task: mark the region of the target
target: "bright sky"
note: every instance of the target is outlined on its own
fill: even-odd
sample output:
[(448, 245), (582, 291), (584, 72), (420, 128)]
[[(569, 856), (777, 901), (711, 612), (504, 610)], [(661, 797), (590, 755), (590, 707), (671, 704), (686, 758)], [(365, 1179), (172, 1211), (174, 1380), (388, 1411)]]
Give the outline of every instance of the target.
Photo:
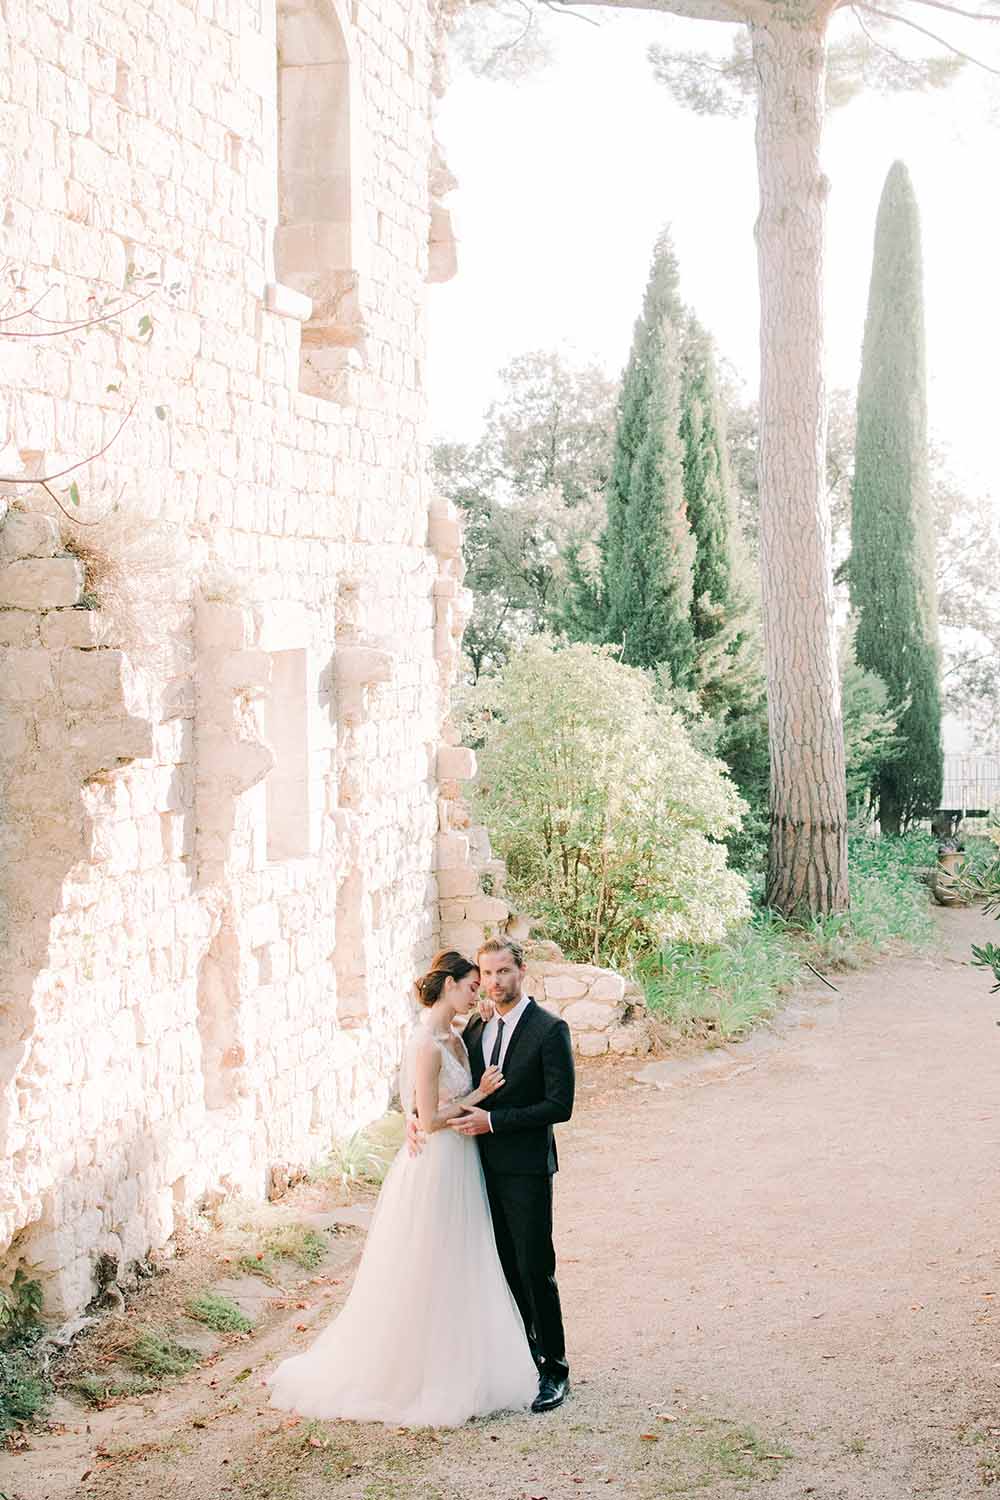
[[(449, 200), (459, 234), (459, 275), (432, 292), (429, 379), (434, 434), (441, 437), (474, 438), (501, 366), (518, 353), (562, 344), (618, 373), (625, 360), (656, 234), (669, 221), (680, 261), (683, 294), (753, 391), (757, 380), (756, 189), (752, 115), (735, 121), (699, 118), (678, 107), (652, 76), (645, 49), (652, 40), (687, 48), (727, 48), (731, 28), (642, 13), (598, 13), (600, 29), (564, 15), (552, 23), (559, 51), (551, 67), (515, 85), (482, 82), (456, 71), (438, 116), (437, 133), (460, 186)], [(994, 365), (1000, 345), (1000, 299), (995, 292), (1000, 206), (995, 180), (1000, 124), (987, 124), (984, 86), (1000, 84), (981, 73), (937, 94), (863, 97), (828, 117), (825, 156), (832, 187), (828, 224), (827, 355), (830, 384), (853, 386), (857, 380), (876, 209), (886, 172), (896, 156), (905, 160), (913, 178), (923, 217), (931, 427), (950, 448), (954, 468), (971, 482), (1000, 493), (995, 481), (997, 404)]]

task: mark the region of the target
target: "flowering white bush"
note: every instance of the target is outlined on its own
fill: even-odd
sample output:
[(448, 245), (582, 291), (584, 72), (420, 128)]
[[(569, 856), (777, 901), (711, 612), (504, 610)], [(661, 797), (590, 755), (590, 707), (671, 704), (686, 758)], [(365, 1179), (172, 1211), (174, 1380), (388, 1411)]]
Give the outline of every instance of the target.
[(502, 674), (477, 686), (467, 706), (466, 732), (479, 749), (478, 809), (508, 867), (513, 898), (573, 958), (620, 964), (669, 942), (716, 943), (749, 909), (746, 883), (726, 865), (726, 849), (716, 841), (739, 824), (743, 806), (722, 765), (694, 748), (677, 714), (656, 699), (650, 676), (616, 661), (610, 649), (583, 645), (556, 648), (544, 638), (535, 638), (510, 660)]

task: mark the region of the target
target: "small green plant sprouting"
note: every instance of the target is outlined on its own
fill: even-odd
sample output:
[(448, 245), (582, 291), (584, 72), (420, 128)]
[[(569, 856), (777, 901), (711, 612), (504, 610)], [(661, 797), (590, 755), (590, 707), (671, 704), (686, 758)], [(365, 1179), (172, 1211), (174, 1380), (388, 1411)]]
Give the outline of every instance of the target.
[(186, 1305), (186, 1310), (191, 1317), (217, 1332), (224, 1333), (246, 1333), (252, 1329), (253, 1323), (232, 1300), (222, 1295), (209, 1291), (204, 1291), (191, 1298)]
[(335, 1138), (331, 1147), (327, 1170), (339, 1179), (344, 1187), (350, 1187), (363, 1182), (378, 1186), (383, 1180), (388, 1166), (384, 1157), (373, 1145), (367, 1132), (362, 1129), (345, 1138)]

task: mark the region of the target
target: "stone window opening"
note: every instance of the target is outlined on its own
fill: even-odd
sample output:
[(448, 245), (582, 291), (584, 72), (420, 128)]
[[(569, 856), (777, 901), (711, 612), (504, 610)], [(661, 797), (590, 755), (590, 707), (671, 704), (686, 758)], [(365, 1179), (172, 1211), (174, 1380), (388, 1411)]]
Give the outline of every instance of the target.
[(277, 0), (277, 115), (278, 215), (274, 249), (275, 273), (279, 283), (311, 299), (312, 309), (302, 326), (300, 389), (331, 400), (341, 398), (345, 372), (362, 365), (366, 330), (359, 299), (364, 217), (359, 199), (358, 126), (353, 103), (351, 58), (347, 38), (350, 23), (339, 19), (337, 0)]

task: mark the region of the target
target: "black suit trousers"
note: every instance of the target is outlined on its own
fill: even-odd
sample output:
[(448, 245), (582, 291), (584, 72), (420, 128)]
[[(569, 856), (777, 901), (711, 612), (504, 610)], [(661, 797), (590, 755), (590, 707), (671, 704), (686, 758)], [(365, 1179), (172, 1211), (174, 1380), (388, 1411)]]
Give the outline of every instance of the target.
[(484, 1163), (484, 1172), (499, 1257), (504, 1273), (522, 1317), (536, 1361), (544, 1361), (544, 1373), (563, 1379), (568, 1375), (560, 1299), (555, 1274), (555, 1254), (552, 1239), (553, 1179), (547, 1174), (514, 1174), (493, 1172)]

